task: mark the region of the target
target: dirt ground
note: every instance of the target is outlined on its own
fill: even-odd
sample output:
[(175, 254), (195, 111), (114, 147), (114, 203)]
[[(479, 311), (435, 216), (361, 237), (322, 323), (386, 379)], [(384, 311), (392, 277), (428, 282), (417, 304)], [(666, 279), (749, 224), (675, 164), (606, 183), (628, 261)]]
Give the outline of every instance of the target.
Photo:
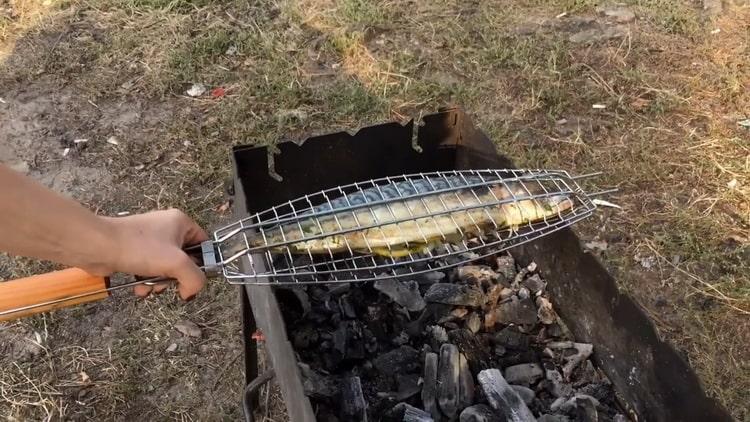
[[(521, 166), (560, 168), (579, 173), (603, 170), (599, 185), (621, 189), (609, 199), (623, 209), (607, 209), (575, 229), (617, 278), (622, 288), (636, 297), (666, 337), (684, 352), (710, 391), (740, 420), (750, 420), (750, 263), (750, 119), (750, 6), (736, 1), (626, 0), (620, 8), (596, 0), (427, 2), (343, 0), (264, 1), (200, 0), (0, 0), (0, 160), (106, 215), (170, 207), (180, 207), (211, 229), (227, 221), (225, 186), (231, 145), (264, 144), (393, 120), (406, 121), (450, 104), (464, 107), (499, 146)], [(142, 301), (122, 292), (107, 301), (0, 325), (0, 417), (9, 420), (237, 420), (243, 375), (237, 290), (217, 281), (195, 300), (185, 305), (169, 293)], [(52, 269), (51, 264), (0, 256), (0, 280)], [(266, 420), (285, 420), (272, 398), (263, 414)], [(185, 336), (177, 329), (187, 320), (198, 325), (200, 337)], [(208, 92), (196, 98), (185, 94), (194, 83), (205, 84)]]

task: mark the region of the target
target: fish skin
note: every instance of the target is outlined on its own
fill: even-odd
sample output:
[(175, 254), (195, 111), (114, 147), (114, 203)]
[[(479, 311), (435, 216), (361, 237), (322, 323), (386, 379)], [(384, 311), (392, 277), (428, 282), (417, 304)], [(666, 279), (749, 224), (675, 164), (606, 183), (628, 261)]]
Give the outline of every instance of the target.
[[(523, 224), (555, 216), (573, 206), (572, 201), (564, 195), (512, 202), (487, 208), (483, 207), (418, 218), (413, 217), (443, 211), (448, 211), (488, 202), (528, 195), (527, 191), (519, 182), (505, 182), (509, 189), (500, 183), (467, 188), (453, 192), (429, 194), (439, 190), (493, 181), (490, 177), (468, 176), (450, 176), (394, 182), (340, 197), (313, 208), (310, 213), (318, 213), (416, 194), (428, 194), (419, 198), (396, 201), (352, 211), (339, 211), (313, 219), (302, 219), (297, 223), (281, 225), (266, 230), (266, 243), (259, 239), (252, 243), (256, 246), (285, 242), (292, 253), (321, 254), (344, 252), (372, 253), (383, 256), (400, 257), (423, 250), (433, 243), (454, 242), (463, 238), (478, 236), (487, 231), (514, 230)], [(307, 240), (302, 238), (370, 225), (379, 225), (372, 228)], [(408, 220), (398, 223), (387, 223), (402, 219)]]

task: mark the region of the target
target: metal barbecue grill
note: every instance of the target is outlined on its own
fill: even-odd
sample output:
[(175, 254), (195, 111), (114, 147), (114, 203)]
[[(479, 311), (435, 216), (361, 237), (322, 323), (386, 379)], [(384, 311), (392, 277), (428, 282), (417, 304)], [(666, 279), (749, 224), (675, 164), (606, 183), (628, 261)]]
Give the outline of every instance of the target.
[[(224, 278), (232, 284), (288, 284), (369, 281), (388, 276), (408, 276), (453, 266), (478, 259), (535, 239), (571, 225), (591, 215), (597, 207), (590, 197), (616, 191), (608, 190), (586, 194), (577, 181), (595, 176), (600, 173), (572, 176), (567, 171), (492, 169), (422, 173), (377, 179), (337, 187), (301, 197), (250, 216), (218, 230), (214, 234), (218, 262)], [(442, 228), (432, 222), (441, 235), (442, 242), (419, 253), (408, 252), (407, 256), (396, 258), (376, 255), (368, 244), (365, 253), (355, 252), (344, 236), (345, 252), (337, 252), (329, 248), (321, 255), (293, 253), (290, 244), (371, 229), (385, 238), (382, 227), (393, 226), (400, 232), (399, 224), (439, 215), (448, 215), (462, 238), (457, 242), (449, 242)], [(495, 220), (488, 209), (519, 201), (535, 201), (564, 194), (574, 204), (571, 208), (536, 222), (529, 222), (519, 227), (506, 228)], [(420, 200), (424, 212), (416, 213), (408, 207), (409, 215), (398, 219), (390, 206), (396, 201)], [(441, 198), (437, 210), (423, 198), (439, 194), (454, 195), (461, 206), (450, 208)], [(474, 232), (483, 235), (467, 238), (454, 217), (463, 212), (474, 224)], [(479, 227), (469, 211), (482, 209), (494, 227), (489, 230)], [(319, 234), (306, 236), (299, 221), (312, 220), (320, 230)], [(349, 214), (358, 222), (355, 227), (344, 228), (336, 217), (343, 213)], [(511, 194), (511, 198), (499, 198), (487, 186), (500, 184)], [(381, 222), (373, 211), (374, 207), (386, 207), (393, 219)], [(321, 219), (326, 217), (333, 218), (337, 224), (338, 230), (325, 232)], [(303, 238), (288, 240), (284, 227), (297, 227)], [(360, 224), (356, 213), (364, 211), (372, 216), (373, 224)], [(471, 203), (464, 202), (457, 192), (467, 189), (471, 191), (475, 200)], [(480, 199), (475, 189), (485, 189), (492, 194), (489, 201)], [(384, 193), (380, 186), (396, 186), (396, 196)], [(246, 255), (250, 264), (245, 271), (240, 270), (238, 262)], [(420, 190), (414, 182), (420, 180), (427, 181), (429, 188)], [(422, 227), (417, 223), (424, 244), (430, 243)], [(524, 188), (521, 194), (514, 194), (510, 184)], [(375, 199), (369, 198), (364, 191), (379, 193)], [(405, 185), (413, 188), (408, 193), (397, 188)], [(259, 238), (263, 239), (262, 245), (254, 246)]]

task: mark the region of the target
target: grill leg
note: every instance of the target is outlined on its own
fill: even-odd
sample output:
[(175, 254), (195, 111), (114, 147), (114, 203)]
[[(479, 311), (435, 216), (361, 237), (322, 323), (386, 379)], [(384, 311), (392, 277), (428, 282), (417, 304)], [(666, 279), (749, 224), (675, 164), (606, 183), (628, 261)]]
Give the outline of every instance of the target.
[[(252, 334), (257, 330), (256, 322), (250, 304), (245, 286), (239, 285), (242, 318), (245, 372), (246, 378), (245, 384), (249, 386), (252, 382), (258, 378), (258, 357), (257, 344), (256, 340), (252, 339)], [(253, 408), (257, 407), (258, 403), (258, 396), (257, 391), (252, 391), (249, 397), (246, 390), (242, 398), (243, 408), (249, 405)]]
[(246, 422), (254, 422), (253, 410), (256, 406), (251, 404), (253, 398), (257, 398), (258, 389), (273, 378), (275, 374), (273, 369), (268, 369), (263, 374), (256, 378), (247, 385), (244, 392), (243, 403), (243, 410)]

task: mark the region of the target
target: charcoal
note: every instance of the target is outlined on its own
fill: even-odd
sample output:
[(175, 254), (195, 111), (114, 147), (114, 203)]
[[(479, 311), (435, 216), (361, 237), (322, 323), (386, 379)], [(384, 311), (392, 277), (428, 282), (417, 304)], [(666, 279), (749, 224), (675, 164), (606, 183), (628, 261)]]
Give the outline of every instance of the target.
[(539, 320), (542, 324), (548, 325), (552, 324), (557, 320), (557, 316), (553, 308), (551, 303), (544, 297), (540, 296), (535, 299), (536, 304), (537, 308), (537, 316)]
[(467, 359), (464, 354), (459, 354), (459, 396), (458, 401), (459, 409), (466, 408), (474, 403), (475, 388), (474, 377), (468, 365)]
[(563, 331), (560, 325), (556, 321), (551, 324), (550, 324), (546, 327), (546, 331), (547, 335), (553, 338), (561, 339), (565, 336), (564, 335)]
[(592, 397), (584, 394), (575, 394), (575, 396), (565, 401), (561, 404), (557, 401), (550, 408), (554, 411), (558, 410), (564, 413), (568, 413), (569, 414), (575, 411), (580, 407), (584, 408), (593, 408), (594, 414), (596, 414), (596, 407), (599, 406), (599, 401)]
[(339, 315), (339, 317), (341, 313), (341, 309), (336, 299), (330, 296), (329, 296), (327, 300), (324, 302), (323, 307), (322, 309), (326, 312), (332, 315)]
[(422, 273), (416, 276), (416, 280), (421, 284), (430, 284), (442, 281), (446, 276), (445, 272), (435, 271), (430, 272)]
[[(387, 325), (383, 322), (389, 321), (390, 319), (387, 306), (379, 305), (374, 306), (367, 306), (366, 312), (363, 319), (367, 324), (369, 328), (377, 338), (389, 338), (391, 333), (388, 332)], [(408, 333), (411, 335), (417, 335), (413, 333)]]
[(563, 378), (559, 371), (553, 367), (551, 368), (545, 368), (545, 378), (548, 382), (547, 383), (547, 390), (555, 397), (566, 397), (572, 394), (572, 388), (570, 385), (563, 382)]
[(514, 327), (506, 327), (495, 335), (493, 339), (496, 344), (504, 346), (507, 349), (523, 350), (528, 348), (530, 340), (528, 335), (518, 332)]
[(404, 345), (390, 351), (375, 358), (373, 362), (376, 369), (383, 374), (387, 375), (404, 374), (414, 371), (419, 365), (418, 360), (419, 352), (410, 346)]
[(422, 388), (419, 382), (420, 375), (415, 374), (411, 374), (407, 375), (396, 375), (398, 391), (396, 397), (397, 400), (402, 401), (406, 400), (420, 393)]
[(500, 276), (488, 266), (472, 265), (467, 265), (456, 268), (456, 275), (459, 281), (466, 284), (471, 284), (479, 286), (489, 286), (495, 284), (498, 280)]
[(314, 327), (305, 324), (301, 326), (296, 330), (292, 334), (293, 343), (295, 348), (302, 349), (306, 349), (317, 343), (319, 337), (318, 332)]
[(438, 406), (437, 391), (438, 361), (438, 355), (435, 353), (426, 353), (424, 363), (424, 371), (422, 392), (421, 397), (424, 409), (430, 413), (434, 419), (439, 420), (441, 416)]
[(482, 324), (482, 320), (478, 313), (473, 312), (466, 318), (465, 325), (471, 332), (476, 334), (481, 328)]
[(315, 398), (319, 398), (330, 399), (334, 398), (339, 391), (338, 384), (332, 377), (321, 374), (312, 369), (308, 365), (300, 363), (300, 370), (302, 377), (304, 390), (306, 395)]
[(446, 322), (442, 324), (447, 330), (454, 330), (459, 328), (459, 326), (457, 323), (453, 322)]
[(516, 269), (515, 262), (512, 256), (508, 255), (504, 255), (496, 258), (496, 271), (500, 276), (498, 281), (508, 286), (514, 279), (517, 273)]
[(434, 420), (430, 415), (430, 414), (420, 409), (418, 409), (412, 406), (407, 406), (403, 418), (403, 422), (433, 422)]
[(331, 285), (328, 290), (329, 293), (333, 295), (340, 295), (349, 291), (351, 287), (351, 283), (337, 283), (332, 285)]
[(527, 387), (519, 385), (511, 385), (511, 386), (527, 405), (531, 404), (536, 396), (535, 392), (531, 389)]
[(405, 345), (405, 344), (409, 343), (410, 339), (409, 335), (404, 331), (403, 331), (401, 332), (400, 332), (398, 336), (397, 336), (391, 340), (391, 343), (397, 346)]
[(292, 293), (302, 311), (301, 317), (305, 317), (312, 309), (309, 296), (305, 289), (300, 288), (296, 287), (286, 287), (284, 288), (280, 288), (279, 291), (289, 292)]
[(432, 324), (450, 314), (453, 309), (451, 305), (435, 303), (428, 303), (427, 305), (420, 315), (417, 320), (407, 323), (406, 328), (407, 333), (411, 336), (416, 336), (420, 335), (426, 326)]
[(531, 295), (530, 291), (525, 287), (521, 287), (518, 291), (517, 295), (519, 299), (524, 300), (524, 299), (528, 299)]
[(342, 310), (344, 317), (351, 319), (357, 318), (357, 316), (353, 306), (349, 297), (347, 294), (342, 294), (339, 298), (338, 302), (341, 310)]
[(377, 339), (373, 337), (370, 341), (365, 342), (364, 347), (364, 348), (367, 352), (371, 354), (375, 354), (377, 352), (378, 348), (378, 344)]
[(501, 285), (493, 285), (488, 289), (487, 294), (487, 300), (484, 307), (485, 311), (493, 309), (500, 298), (502, 292), (506, 289), (512, 292), (513, 291)]
[(608, 382), (595, 382), (584, 386), (577, 390), (579, 393), (594, 397), (595, 398), (600, 401), (603, 401), (607, 399), (612, 397), (613, 393), (612, 385)]
[(456, 307), (458, 308), (454, 308), (450, 313), (450, 317), (451, 316), (457, 319), (463, 319), (469, 312), (468, 308), (462, 307)]
[(374, 288), (383, 293), (395, 302), (412, 312), (418, 312), (424, 309), (426, 304), (419, 290), (419, 284), (415, 281), (409, 281), (403, 282), (393, 278), (378, 279), (374, 284)]
[(526, 288), (531, 292), (529, 293), (535, 294), (545, 289), (546, 284), (541, 278), (538, 274), (534, 274), (521, 282), (521, 285)]
[(523, 299), (519, 299), (515, 297), (511, 297), (508, 301), (500, 302), (492, 312), (496, 323), (507, 324), (513, 323), (516, 324), (535, 324), (537, 321), (537, 311), (533, 301), (529, 298)]
[(478, 376), (478, 380), (491, 407), (505, 418), (508, 422), (518, 422), (535, 421), (534, 416), (520, 397), (510, 386), (503, 377), (500, 371), (496, 369), (487, 369), (480, 372)]
[(329, 300), (331, 295), (330, 292), (320, 287), (314, 287), (308, 290), (309, 295), (313, 300), (321, 303)]
[(397, 404), (390, 410), (384, 414), (382, 421), (385, 422), (401, 422), (405, 421), (414, 422), (434, 422), (430, 414), (409, 404), (404, 402), (401, 402)]
[(570, 420), (567, 416), (563, 415), (553, 414), (542, 414), (537, 420), (537, 422), (570, 422)]
[(493, 350), (494, 354), (499, 357), (502, 357), (507, 351), (505, 347), (501, 345), (496, 345)]
[(475, 335), (466, 329), (458, 329), (448, 332), (448, 339), (452, 344), (456, 345), (460, 353), (464, 354), (470, 367), (474, 373), (489, 367), (490, 363), (490, 349), (488, 345), (482, 343), (481, 338)]
[(341, 418), (346, 421), (353, 420), (367, 422), (367, 403), (363, 394), (360, 378), (356, 376), (351, 377), (346, 377), (342, 380), (341, 387)]
[(444, 283), (436, 283), (431, 285), (424, 298), (428, 302), (439, 303), (451, 305), (469, 306), (478, 307), (482, 305), (486, 302), (486, 298), (481, 289), (472, 286)]
[(338, 418), (332, 414), (326, 411), (324, 411), (317, 415), (317, 422), (339, 422)]
[(537, 350), (533, 348), (517, 351), (512, 351), (507, 353), (502, 357), (497, 360), (499, 367), (506, 367), (533, 362), (539, 361), (539, 358)]
[(532, 384), (543, 377), (544, 372), (541, 366), (535, 363), (530, 363), (526, 364), (521, 364), (507, 367), (504, 372), (504, 377), (508, 383), (519, 385), (525, 385), (527, 386)]
[(442, 345), (440, 349), (437, 382), (437, 393), (438, 403), (441, 410), (445, 415), (452, 419), (456, 416), (458, 411), (459, 381), (460, 368), (459, 365), (459, 352), (457, 347), (447, 343)]
[(502, 422), (504, 420), (488, 406), (483, 404), (480, 404), (468, 407), (463, 410), (460, 415), (459, 422)]
[(574, 348), (577, 352), (564, 358), (566, 362), (563, 368), (563, 374), (565, 379), (569, 379), (574, 369), (591, 355), (593, 351), (593, 345), (585, 343), (565, 342), (551, 342), (546, 345), (551, 349), (561, 349)]
[(346, 355), (347, 341), (348, 336), (346, 325), (340, 325), (332, 334), (333, 338), (332, 339), (334, 349), (339, 352), (342, 357)]
[(575, 412), (578, 421), (585, 422), (598, 422), (599, 418), (597, 410), (597, 406), (600, 405), (598, 401), (592, 397), (588, 396), (576, 396), (576, 403), (577, 407)]
[(313, 322), (317, 324), (321, 324), (329, 320), (329, 315), (324, 314), (326, 313), (315, 311), (317, 310), (312, 310), (307, 316), (308, 319)]
[(574, 381), (573, 384), (574, 387), (580, 387), (584, 385), (591, 384), (594, 380), (596, 376), (596, 370), (593, 365), (591, 361), (587, 359), (586, 361), (579, 365), (577, 369), (573, 371), (571, 378)]
[(427, 332), (429, 336), (430, 341), (430, 345), (434, 351), (439, 350), (442, 344), (448, 342), (448, 335), (446, 331), (443, 327), (436, 325), (427, 327)]

